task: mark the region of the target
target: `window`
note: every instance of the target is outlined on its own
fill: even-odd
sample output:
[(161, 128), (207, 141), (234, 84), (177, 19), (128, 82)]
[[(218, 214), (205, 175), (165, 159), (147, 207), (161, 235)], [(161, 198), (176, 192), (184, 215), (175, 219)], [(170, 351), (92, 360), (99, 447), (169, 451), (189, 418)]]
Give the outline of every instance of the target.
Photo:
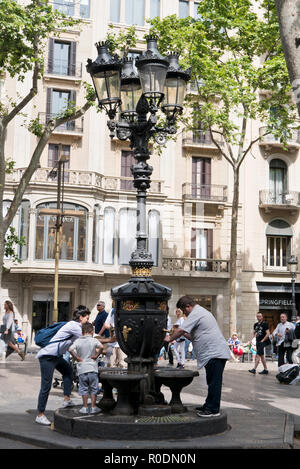
[(136, 25), (143, 26), (144, 24), (145, 8), (145, 0), (125, 0), (125, 20), (126, 24), (131, 25), (131, 24)]
[(18, 255), (21, 260), (26, 260), (28, 256), (28, 251), (29, 229), (29, 223), (30, 217), (29, 213), (30, 207), (30, 202), (27, 200), (23, 200), (20, 206), (19, 211), (19, 237), (25, 237), (26, 241), (24, 245), (19, 247), (18, 251)]
[(201, 15), (199, 13), (198, 15), (197, 9), (198, 11), (199, 2), (194, 2), (194, 19), (197, 20), (201, 19)]
[(148, 249), (152, 256), (154, 262), (154, 266), (158, 266), (159, 248), (159, 224), (160, 216), (158, 211), (154, 210), (150, 210), (148, 214)]
[(76, 42), (70, 42), (62, 41), (51, 38), (49, 41), (48, 66), (48, 73), (53, 74), (67, 76), (81, 76), (81, 68), (76, 66)]
[(192, 196), (196, 198), (209, 199), (211, 194), (211, 158), (196, 157), (192, 157)]
[[(202, 229), (192, 228), (191, 237), (191, 257), (195, 259), (213, 259), (213, 229)], [(212, 262), (204, 261), (197, 261), (195, 265), (195, 270), (199, 270), (210, 271), (212, 270)]]
[(119, 211), (119, 265), (128, 265), (131, 257), (131, 253), (136, 250), (136, 210), (132, 209), (124, 208)]
[(97, 203), (94, 207), (93, 214), (93, 230), (92, 251), (92, 260), (95, 264), (99, 262), (99, 250), (100, 230), (100, 208), (98, 204)]
[[(57, 165), (60, 155), (60, 150), (62, 155), (67, 155), (70, 157), (70, 145), (50, 144), (48, 146), (48, 168), (53, 168), (57, 167)], [(70, 158), (69, 159), (69, 160), (65, 162), (63, 166), (64, 166), (65, 169), (69, 169), (70, 165)], [(68, 180), (68, 174), (65, 174), (65, 181)]]
[(133, 176), (131, 170), (131, 166), (136, 163), (136, 161), (131, 151), (122, 151), (121, 154), (121, 178), (123, 177), (126, 178), (130, 178), (130, 180), (126, 179), (121, 179), (121, 182), (120, 186), (121, 190), (135, 190), (133, 183)]
[(270, 198), (272, 203), (279, 204), (284, 204), (286, 199), (285, 198), (287, 191), (287, 167), (284, 161), (278, 159), (274, 159), (270, 161), (269, 176), (269, 180)]
[(179, 0), (179, 17), (182, 18), (187, 18), (185, 17), (189, 16), (189, 2), (185, 0)]
[(107, 207), (104, 211), (104, 222), (103, 245), (103, 264), (114, 264), (114, 250), (115, 228), (115, 210), (111, 207)]
[[(65, 182), (69, 182), (69, 171), (65, 172), (65, 170), (69, 170), (70, 166), (70, 145), (50, 144), (48, 146), (48, 168), (57, 168), (57, 164), (60, 156), (60, 150), (62, 155), (67, 155), (69, 156), (69, 160), (65, 162), (62, 166), (62, 180)], [(57, 174), (56, 177), (52, 177), (52, 180), (57, 180)]]
[(110, 21), (115, 23), (119, 23), (120, 21), (120, 0), (110, 0)]
[(75, 0), (54, 0), (53, 4), (53, 8), (61, 13), (65, 14), (67, 16), (74, 16), (74, 6)]
[(150, 0), (150, 19), (161, 16), (160, 15), (160, 0)]
[(83, 18), (89, 18), (90, 16), (90, 0), (80, 0), (80, 17)]
[[(47, 91), (46, 117), (46, 122), (48, 122), (50, 118), (57, 115), (61, 113), (67, 109), (69, 105), (72, 105), (76, 103), (76, 90), (65, 90), (48, 88)], [(61, 125), (59, 128), (61, 130), (75, 130), (75, 121), (71, 121)]]
[[(82, 261), (86, 260), (87, 219), (87, 211), (85, 208), (78, 205), (68, 203), (64, 203), (63, 208), (69, 210), (83, 211), (86, 215), (82, 216), (70, 216), (64, 217), (62, 228), (62, 233), (60, 254), (60, 258), (64, 260)], [(36, 237), (35, 258), (43, 260), (54, 259), (55, 255), (56, 216), (44, 215), (37, 213), (36, 228)], [(56, 208), (56, 202), (49, 202), (51, 203), (42, 204), (37, 207), (38, 211), (41, 208)]]
[[(3, 206), (2, 204), (3, 209), (2, 214), (3, 212), (3, 217), (6, 217), (8, 211), (11, 204), (11, 201), (9, 200), (3, 200)], [(9, 256), (4, 255), (4, 259), (7, 260), (11, 257)]]
[(292, 230), (289, 224), (283, 220), (277, 219), (270, 222), (268, 226), (266, 231), (267, 241), (267, 256), (266, 263), (268, 267), (278, 268), (287, 267), (287, 261), (291, 254), (291, 242), (293, 234)]

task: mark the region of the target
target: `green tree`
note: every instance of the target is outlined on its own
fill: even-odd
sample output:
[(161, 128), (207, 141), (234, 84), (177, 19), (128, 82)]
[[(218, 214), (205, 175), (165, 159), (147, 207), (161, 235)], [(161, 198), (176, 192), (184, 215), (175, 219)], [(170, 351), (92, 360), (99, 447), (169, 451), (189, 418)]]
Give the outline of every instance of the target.
[[(236, 301), (237, 279), (237, 230), (239, 206), (240, 171), (242, 163), (254, 145), (267, 134), (271, 133), (280, 138), (284, 145), (290, 135), (291, 125), (295, 125), (296, 113), (291, 101), (291, 88), (280, 40), (279, 26), (274, 8), (269, 8), (270, 0), (255, 2), (248, 0), (200, 0), (197, 20), (190, 17), (179, 19), (176, 14), (162, 19), (156, 18), (151, 21), (151, 32), (159, 35), (159, 48), (165, 52), (175, 50), (180, 52), (183, 68), (191, 67), (194, 81), (198, 86), (198, 94), (187, 96), (190, 112), (189, 117), (182, 120), (186, 127), (192, 127), (191, 121), (201, 121), (203, 130), (210, 132), (212, 140), (233, 171), (233, 187), (230, 258), (231, 262), (230, 277), (230, 300), (229, 323), (230, 335), (236, 329), (237, 323)], [(252, 139), (249, 127), (252, 120), (260, 121), (267, 129), (265, 135), (259, 135)]]
[(0, 288), (2, 279), (3, 259), (5, 252), (5, 238), (14, 217), (33, 174), (39, 166), (40, 157), (53, 131), (58, 126), (81, 117), (93, 104), (95, 100), (95, 96), (91, 86), (86, 85), (86, 101), (81, 108), (77, 108), (74, 103), (70, 103), (65, 111), (51, 119), (46, 125), (42, 125), (37, 116), (27, 124), (28, 131), (37, 136), (37, 142), (27, 167), (18, 185), (15, 190), (12, 202), (5, 216), (3, 216), (3, 199), (8, 163), (10, 159), (5, 150), (6, 135), (9, 124), (18, 116), (24, 115), (27, 106), (38, 93), (38, 86), (44, 72), (44, 54), (47, 40), (50, 35), (58, 36), (60, 31), (68, 30), (80, 22), (64, 15), (53, 9), (49, 0), (31, 0), (27, 2), (17, 2), (13, 0), (0, 0), (0, 76), (15, 78), (18, 81), (24, 81), (26, 75), (31, 77), (31, 87), (28, 93), (23, 96), (12, 99), (4, 97), (0, 102)]
[[(275, 4), (280, 27), (280, 32), (282, 44), (293, 92), (294, 100), (297, 106), (299, 117), (300, 115), (300, 56), (299, 52), (300, 42), (300, 0), (275, 0)], [(271, 2), (270, 9), (273, 8), (273, 2)]]

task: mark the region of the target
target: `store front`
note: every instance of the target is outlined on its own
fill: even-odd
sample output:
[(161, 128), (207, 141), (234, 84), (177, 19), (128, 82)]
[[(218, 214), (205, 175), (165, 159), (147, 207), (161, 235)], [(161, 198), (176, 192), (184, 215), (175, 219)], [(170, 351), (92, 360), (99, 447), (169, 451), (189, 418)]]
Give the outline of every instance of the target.
[[(257, 285), (259, 293), (259, 311), (263, 314), (265, 322), (268, 322), (271, 333), (280, 321), (280, 314), (283, 312), (287, 314), (289, 320), (291, 319), (292, 311), (292, 292), (291, 283), (277, 283), (257, 282)], [(297, 312), (299, 311), (300, 303), (300, 284), (296, 284), (295, 289), (295, 299)]]
[[(32, 328), (34, 332), (42, 328), (47, 326), (52, 323), (53, 299), (53, 292), (42, 291), (33, 295), (32, 310)], [(59, 293), (58, 304), (58, 321), (68, 321), (71, 317), (71, 295), (69, 291)]]

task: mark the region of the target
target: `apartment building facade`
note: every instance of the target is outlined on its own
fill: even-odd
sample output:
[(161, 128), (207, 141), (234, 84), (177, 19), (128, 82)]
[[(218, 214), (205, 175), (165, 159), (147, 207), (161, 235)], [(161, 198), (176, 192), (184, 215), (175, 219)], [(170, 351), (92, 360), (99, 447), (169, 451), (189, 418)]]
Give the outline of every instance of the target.
[[(57, 178), (51, 178), (51, 170), (56, 166), (60, 153), (69, 156), (64, 172), (64, 208), (80, 212), (82, 216), (64, 217), (60, 255), (59, 298), (59, 320), (70, 319), (72, 310), (78, 303), (85, 304), (96, 314), (96, 302), (100, 299), (106, 301), (108, 311), (111, 307), (110, 288), (128, 281), (131, 271), (128, 262), (135, 245), (136, 200), (130, 169), (133, 159), (129, 143), (110, 137), (105, 115), (91, 108), (82, 118), (57, 128), (53, 133), (41, 158), (40, 167), (33, 176), (13, 224), (20, 235), (26, 236), (28, 242), (18, 250), (22, 264), (13, 264), (9, 258), (4, 262), (9, 271), (4, 275), (0, 305), (8, 298), (14, 303), (17, 317), (29, 337), (33, 337), (35, 331), (50, 322), (53, 304), (55, 216), (40, 214), (42, 208), (56, 208)], [(155, 262), (152, 272), (155, 280), (170, 287), (173, 293), (169, 303), (171, 316), (175, 318), (175, 306), (180, 295), (191, 294), (214, 314), (225, 336), (229, 333), (230, 234), (232, 189), (232, 171), (199, 122), (192, 131), (181, 128), (175, 141), (169, 141), (159, 157), (154, 145), (150, 163), (154, 169), (147, 201), (149, 246)], [(280, 144), (270, 137), (253, 148), (253, 157), (247, 158), (242, 168), (240, 213), (238, 231), (239, 273), (237, 305), (237, 328), (243, 339), (248, 340), (257, 310), (261, 307), (275, 323), (281, 306), (290, 302), (290, 279), (287, 269), (288, 254), (297, 252), (299, 201), (296, 174), (298, 166), (299, 135), (295, 135), (286, 152)], [(40, 120), (45, 123), (53, 115), (59, 113), (68, 102), (84, 103), (83, 81), (91, 82), (85, 67), (88, 58), (96, 58), (95, 42), (105, 38), (110, 23), (117, 32), (135, 23), (139, 40), (136, 49), (131, 51), (132, 58), (146, 46), (143, 37), (148, 30), (147, 18), (177, 13), (181, 17), (197, 15), (197, 1), (175, 0), (54, 0), (52, 5), (68, 15), (82, 18), (83, 23), (80, 28), (49, 38), (45, 60), (45, 73), (34, 102), (25, 111), (34, 117), (38, 108)], [(37, 140), (23, 126), (19, 117), (10, 127), (7, 136), (6, 149), (16, 162), (15, 171), (7, 177), (6, 206), (11, 202), (14, 188), (27, 165)], [(30, 76), (21, 84), (5, 76), (1, 88), (2, 96), (15, 94), (30, 86)], [(252, 122), (251, 136), (261, 131), (259, 123)], [(276, 304), (271, 300), (279, 295), (282, 301)], [(192, 82), (187, 92), (194, 93), (195, 89)]]

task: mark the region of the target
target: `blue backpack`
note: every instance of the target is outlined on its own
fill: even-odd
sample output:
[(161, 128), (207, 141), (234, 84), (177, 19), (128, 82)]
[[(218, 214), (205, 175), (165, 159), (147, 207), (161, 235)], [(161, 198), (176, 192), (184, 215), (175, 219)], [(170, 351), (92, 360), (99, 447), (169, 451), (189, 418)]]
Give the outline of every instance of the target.
[[(61, 327), (68, 323), (64, 321), (60, 321), (62, 322), (57, 322), (49, 326), (38, 331), (35, 336), (35, 344), (40, 347), (44, 347), (49, 344), (50, 341), (55, 335)], [(60, 339), (62, 340), (52, 341), (52, 343), (55, 343), (60, 342), (65, 340), (67, 339)]]

